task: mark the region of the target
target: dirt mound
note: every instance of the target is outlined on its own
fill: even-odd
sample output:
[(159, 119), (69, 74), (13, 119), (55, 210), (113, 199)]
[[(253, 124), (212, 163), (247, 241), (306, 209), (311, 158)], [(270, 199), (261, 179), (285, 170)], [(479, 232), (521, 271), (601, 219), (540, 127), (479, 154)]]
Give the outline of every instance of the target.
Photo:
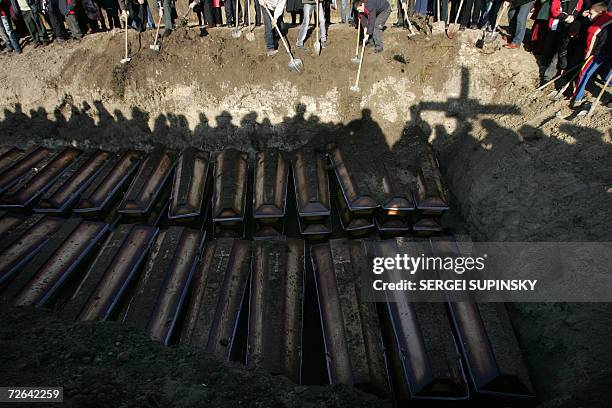
[(149, 340), (146, 336), (118, 323), (73, 323), (57, 319), (47, 311), (1, 307), (0, 320), (3, 324), (0, 342), (3, 351), (0, 357), (0, 382), (5, 385), (34, 386), (64, 386), (64, 407), (198, 407), (202, 406), (221, 407), (253, 406), (270, 407), (392, 407), (389, 403), (349, 386), (320, 387), (295, 385), (282, 376), (273, 376), (212, 358), (201, 351), (177, 347), (167, 347)]

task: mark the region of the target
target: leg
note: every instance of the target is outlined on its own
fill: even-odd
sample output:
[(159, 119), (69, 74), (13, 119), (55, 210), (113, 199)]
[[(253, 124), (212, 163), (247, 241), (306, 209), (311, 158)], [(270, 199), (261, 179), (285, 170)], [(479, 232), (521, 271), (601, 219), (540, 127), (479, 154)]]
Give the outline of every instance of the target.
[(174, 28), (172, 18), (172, 1), (170, 0), (163, 0), (162, 2), (162, 6), (164, 10), (163, 15), (165, 30), (173, 30)]
[(379, 52), (383, 50), (383, 33), (382, 29), (386, 22), (391, 12), (391, 8), (389, 7), (385, 10), (384, 10), (376, 17), (374, 30), (373, 35), (375, 47), (375, 51)]
[(340, 12), (341, 16), (341, 23), (347, 23), (347, 2), (351, 1), (349, 0), (341, 0), (341, 8)]
[(119, 12), (117, 8), (114, 8), (110, 10), (107, 12), (111, 13), (114, 28), (116, 28), (120, 29), (121, 27), (121, 21), (119, 16)]
[(470, 25), (472, 29), (476, 29), (478, 27), (480, 15), (482, 7), (482, 0), (474, 0), (474, 2)]
[(503, 0), (493, 0), (492, 5), (491, 3), (491, 8), (488, 14), (488, 28), (493, 31), (496, 25), (497, 17), (501, 6), (503, 2)]
[(441, 16), (440, 17), (442, 21), (446, 22), (448, 18), (448, 1), (446, 0), (439, 0), (440, 2), (440, 12)]
[(304, 17), (298, 33), (297, 44), (298, 47), (302, 47), (308, 31), (311, 12), (313, 9), (313, 5), (309, 4), (303, 4)]
[(8, 38), (7, 45), (11, 44), (10, 45), (17, 53), (21, 53), (21, 48), (19, 44), (18, 38), (14, 29), (12, 25), (11, 18), (8, 16), (2, 16), (2, 23), (3, 29), (6, 33)]
[(51, 0), (49, 3), (49, 11), (48, 9), (50, 23), (51, 23), (54, 34), (56, 38), (62, 40), (66, 40), (68, 37), (66, 30), (64, 26), (62, 15), (59, 9), (59, 5), (57, 0)]
[(513, 39), (516, 35), (516, 29), (517, 24), (516, 24), (518, 12), (518, 8), (514, 8), (509, 10), (508, 9), (508, 14), (507, 16), (509, 24), (509, 34)]
[(65, 18), (72, 36), (74, 38), (78, 40), (80, 40), (83, 36), (76, 15), (66, 15)]
[(204, 2), (202, 6), (203, 7), (204, 17), (208, 27), (210, 28), (214, 27), (215, 23), (213, 4), (213, 0), (204, 0)]
[(560, 42), (559, 40), (557, 54), (558, 56), (557, 67), (559, 71), (567, 69), (568, 55), (568, 49), (570, 42), (570, 37), (565, 28), (561, 34)]
[(589, 81), (592, 76), (599, 68), (604, 61), (595, 57), (591, 57), (585, 64), (582, 68), (581, 71), (574, 95), (574, 102), (579, 102), (583, 99), (586, 87)]
[(267, 50), (270, 51), (275, 49), (275, 46), (273, 30), (276, 30), (273, 26), (268, 12), (263, 12), (264, 32), (264, 37)]
[(257, 26), (261, 25), (261, 7), (258, 1), (257, 0), (253, 0), (255, 9), (255, 23)]
[(461, 26), (465, 27), (469, 26), (471, 19), (471, 10), (473, 6), (473, 0), (465, 0), (461, 10), (458, 10), (460, 17), (460, 22)]
[(325, 46), (326, 40), (326, 23), (325, 14), (323, 11), (323, 6), (322, 2), (319, 2), (319, 21), (320, 39), (322, 43), (323, 46)]
[(235, 17), (234, 15), (235, 11), (233, 2), (236, 0), (226, 0), (225, 3), (226, 20), (227, 26), (233, 26), (234, 24), (234, 19)]
[(404, 25), (404, 20), (403, 9), (402, 0), (397, 0), (397, 23), (396, 25), (401, 27), (402, 26)]
[(526, 25), (529, 14), (533, 5), (533, 0), (519, 7), (517, 13), (515, 27), (516, 25), (516, 30), (514, 33), (513, 43), (518, 46), (522, 44), (526, 31)]

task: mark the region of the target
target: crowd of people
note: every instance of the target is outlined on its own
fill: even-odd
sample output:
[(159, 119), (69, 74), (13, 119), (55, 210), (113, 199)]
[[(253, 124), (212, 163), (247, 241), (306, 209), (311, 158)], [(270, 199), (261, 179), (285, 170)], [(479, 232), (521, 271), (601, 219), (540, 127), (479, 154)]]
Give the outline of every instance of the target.
[[(572, 70), (580, 70), (580, 78), (588, 80), (598, 70), (609, 76), (612, 56), (612, 0), (392, 0), (397, 9), (397, 21), (394, 26), (405, 27), (409, 20), (458, 22), (461, 30), (469, 29), (496, 30), (498, 19), (506, 8), (509, 26), (505, 35), (505, 49), (516, 49), (522, 46), (539, 56), (542, 82), (557, 78)], [(177, 17), (175, 0), (0, 0), (0, 32), (3, 51), (21, 53), (26, 37), (33, 48), (47, 45), (53, 41), (79, 40), (87, 33), (118, 29), (127, 26), (139, 31), (155, 28), (163, 20), (163, 36), (169, 36), (175, 28)], [(318, 16), (321, 49), (327, 47), (327, 28), (330, 23), (331, 10), (340, 9), (340, 23), (361, 27), (368, 45), (373, 45), (375, 53), (383, 50), (383, 35), (393, 7), (386, 0), (189, 0), (187, 13), (193, 11), (197, 16), (198, 24), (209, 29), (222, 26), (265, 25), (264, 36), (267, 55), (272, 56), (278, 52), (279, 35), (286, 35), (289, 26), (284, 21), (285, 12), (290, 15), (292, 25), (300, 25), (295, 47), (306, 52), (305, 42), (313, 15)], [(529, 38), (525, 38), (530, 17), (533, 21)], [(157, 11), (158, 21), (154, 20), (149, 1)], [(222, 6), (225, 10), (225, 23), (223, 19)]]

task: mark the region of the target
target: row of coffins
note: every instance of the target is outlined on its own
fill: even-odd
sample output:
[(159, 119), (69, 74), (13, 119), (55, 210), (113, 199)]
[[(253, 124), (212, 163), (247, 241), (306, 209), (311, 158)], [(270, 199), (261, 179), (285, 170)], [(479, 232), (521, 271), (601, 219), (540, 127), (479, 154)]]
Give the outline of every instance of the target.
[(332, 233), (332, 200), (336, 197), (338, 218), (342, 229), (351, 236), (358, 237), (377, 230), (384, 234), (401, 235), (412, 230), (418, 233), (433, 233), (442, 231), (440, 216), (449, 209), (436, 160), (430, 148), (424, 149), (420, 163), (412, 167), (398, 164), (392, 157), (386, 157), (377, 165), (365, 169), (339, 148), (325, 154), (308, 147), (301, 148), (292, 155), (273, 149), (258, 152), (251, 167), (247, 153), (228, 148), (215, 156), (191, 146), (179, 153), (164, 147), (156, 147), (146, 155), (130, 149), (114, 153), (102, 150), (84, 151), (71, 147), (53, 149), (34, 147), (25, 151), (15, 148), (0, 148), (0, 210), (31, 210), (36, 213), (77, 216), (106, 222), (112, 228), (121, 223), (139, 223), (157, 227), (163, 218), (169, 224), (203, 228), (209, 217), (212, 222), (214, 235), (218, 237), (246, 237), (247, 225), (256, 239), (284, 235), (288, 211), (288, 199), (295, 200), (299, 231), (304, 238), (323, 239)]
[(33, 215), (16, 223), (6, 214), (1, 214), (0, 226), (8, 225), (0, 239), (0, 297), (20, 306), (54, 307), (65, 318), (84, 321), (115, 319), (138, 328), (155, 340), (167, 344), (176, 343), (199, 348), (223, 358), (242, 361), (251, 367), (283, 375), (298, 383), (302, 381), (303, 356), (302, 347), (306, 275), (313, 274), (328, 383), (354, 385), (384, 397), (393, 396), (400, 406), (414, 399), (465, 399), (474, 394), (488, 394), (523, 398), (534, 393), (504, 304), (465, 302), (424, 303), (411, 301), (410, 292), (391, 292), (383, 303), (368, 302), (362, 296), (363, 277), (371, 273), (372, 258), (406, 254), (417, 257), (425, 250), (432, 254), (461, 256), (452, 238), (372, 240), (335, 239), (310, 246), (304, 240), (280, 237), (249, 241), (235, 238), (219, 238), (207, 241), (205, 231), (178, 226), (163, 229), (139, 224), (122, 224), (111, 231), (107, 223), (75, 218), (67, 220), (51, 216)]

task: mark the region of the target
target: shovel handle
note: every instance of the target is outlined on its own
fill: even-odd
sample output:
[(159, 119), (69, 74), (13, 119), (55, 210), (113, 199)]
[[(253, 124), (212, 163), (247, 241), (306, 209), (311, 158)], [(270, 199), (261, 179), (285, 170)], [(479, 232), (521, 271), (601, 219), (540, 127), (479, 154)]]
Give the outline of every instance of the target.
[(318, 44), (319, 40), (319, 1), (317, 0), (316, 3), (316, 10), (315, 14), (316, 24), (315, 28), (316, 34), (316, 41)]
[(236, 0), (236, 4), (235, 21), (235, 27), (238, 28), (239, 12), (239, 0)]
[(591, 106), (587, 114), (587, 116), (592, 116), (601, 99), (603, 95), (606, 91), (609, 85), (612, 78), (612, 71), (609, 71), (607, 79), (600, 92), (597, 98)]
[(158, 22), (156, 30), (155, 40), (154, 41), (154, 45), (157, 45), (158, 38), (159, 34), (162, 17), (161, 13), (158, 18)]
[(360, 73), (361, 71), (365, 48), (367, 39), (365, 35), (362, 44), (362, 48), (361, 52), (360, 59), (357, 76), (356, 79), (355, 88), (358, 88), (359, 86)]
[(125, 35), (124, 37), (125, 41), (125, 58), (127, 61), (128, 55), (128, 17), (126, 14), (125, 21)]
[(495, 26), (493, 31), (496, 32), (498, 28), (501, 21), (501, 17), (505, 12), (508, 6), (508, 1), (504, 1), (502, 8), (499, 13), (497, 17)]
[(357, 36), (357, 40), (355, 56), (358, 56), (359, 52), (359, 40), (361, 32), (361, 20), (358, 16), (358, 25)]
[[(458, 23), (459, 17), (461, 13), (462, 8), (464, 0), (461, 0), (458, 7), (457, 12), (454, 23), (456, 25)], [(449, 15), (450, 17), (450, 13), (449, 11)]]

